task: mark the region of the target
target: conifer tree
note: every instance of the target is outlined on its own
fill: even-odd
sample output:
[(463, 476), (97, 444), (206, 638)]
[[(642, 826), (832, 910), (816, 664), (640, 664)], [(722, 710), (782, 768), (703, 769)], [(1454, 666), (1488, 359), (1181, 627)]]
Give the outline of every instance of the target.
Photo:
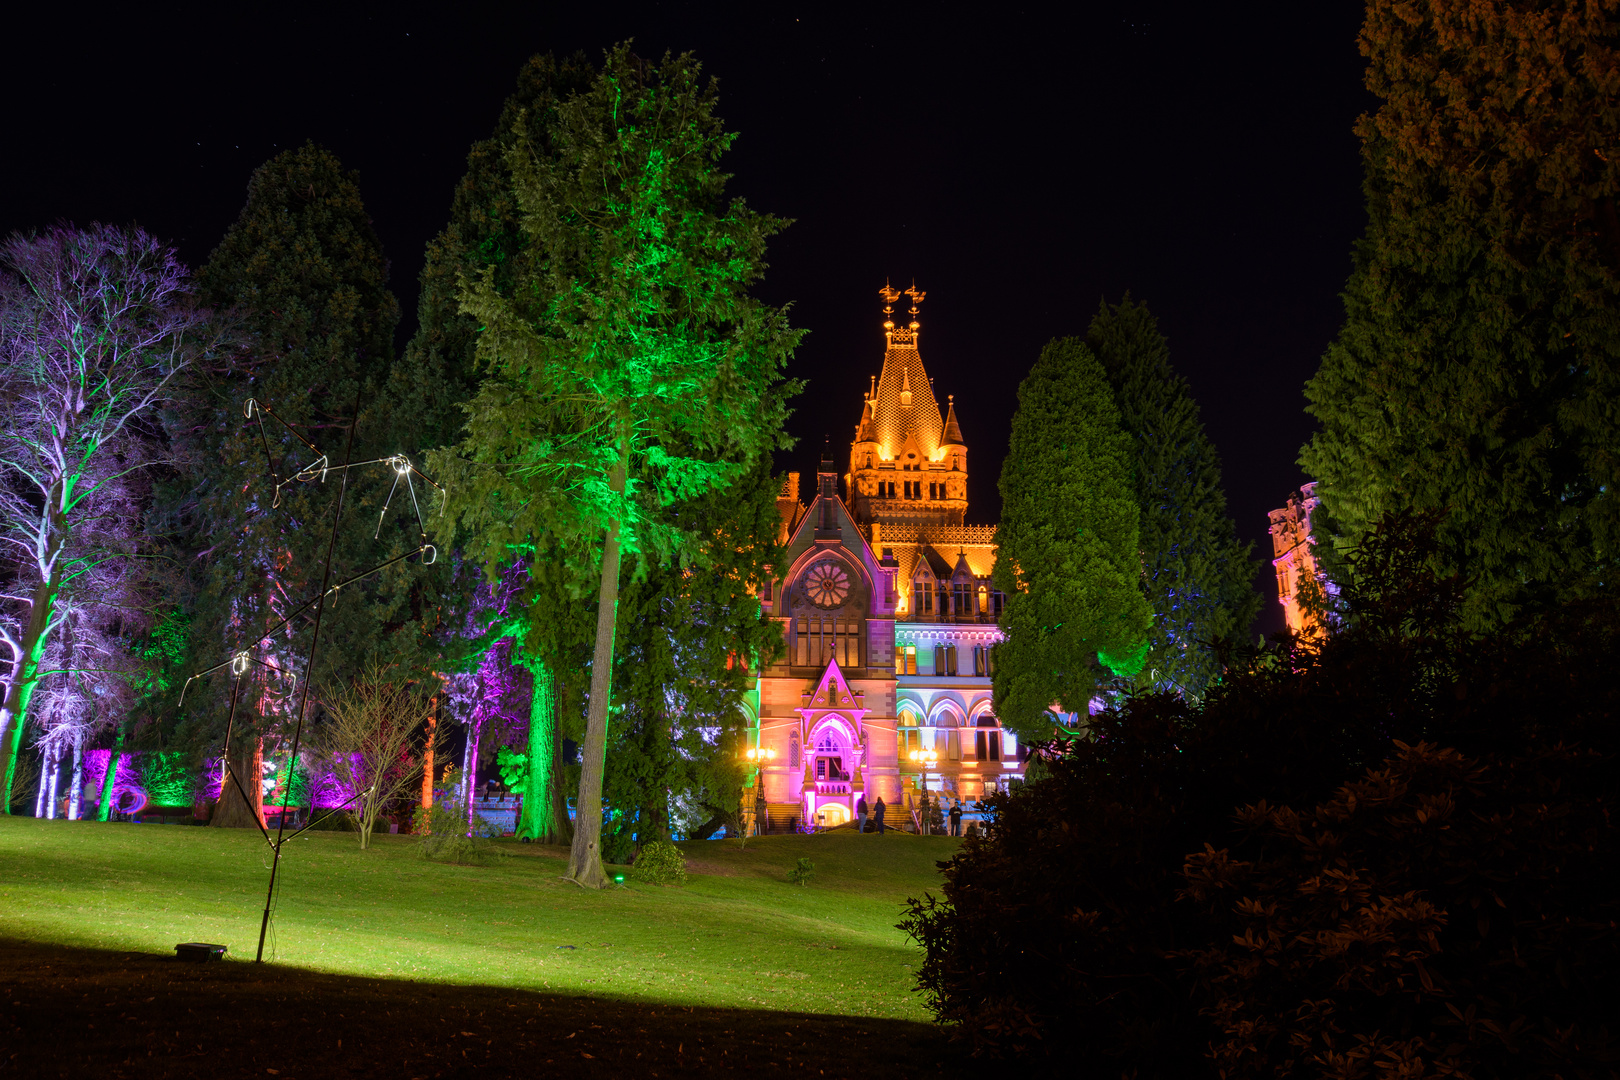
[(783, 573), (777, 501), (782, 479), (771, 477), (769, 459), (762, 457), (746, 477), (725, 491), (712, 491), (674, 509), (675, 522), (701, 540), (686, 560), (654, 568), (644, 580), (626, 585), (619, 605), (615, 691), (619, 733), (609, 757), (606, 783), (611, 803), (640, 810), (631, 823), (639, 843), (670, 839), (672, 801), (681, 805), (688, 835), (708, 836), (724, 824), (736, 829), (743, 774), (738, 755), (746, 720), (740, 704), (763, 666), (775, 662), (786, 648), (782, 633), (757, 600), (764, 581)]
[[(199, 667), (249, 644), (317, 594), (341, 481), (337, 473), (274, 490), (258, 427), (243, 414), (248, 397), (266, 405), (338, 466), (353, 422), (355, 462), (403, 453), (419, 462), (423, 413), (440, 392), (430, 379), (394, 362), (393, 335), (400, 313), (387, 284), (388, 265), (360, 196), (357, 179), (327, 150), (308, 144), (275, 156), (254, 172), (242, 213), (199, 274), (200, 290), (211, 304), (238, 312), (252, 345), (242, 365), (197, 384), (198, 406), (189, 413), (183, 482), (170, 498), (177, 545), (189, 548), (198, 581), (194, 642)], [(421, 622), (432, 618), (435, 572), (399, 564), (342, 593), (327, 604), (314, 682), (336, 686), (343, 672), (385, 657), (423, 667)], [(349, 475), (334, 561), (334, 582), (415, 549), (420, 539), (408, 492), (396, 492), (387, 521), (380, 516), (395, 476), (390, 468), (374, 466)], [(308, 617), (297, 619), (265, 647), (263, 657), (277, 672), (256, 668), (244, 716), (250, 741), (290, 716), (309, 634)], [(264, 426), (276, 472), (285, 477), (318, 455), (268, 419)], [(217, 737), (228, 681), (218, 678), (189, 710), (199, 743)], [(233, 787), (227, 784), (215, 822), (248, 824)], [(238, 776), (252, 776), (251, 749), (230, 747)], [(436, 509), (430, 492), (421, 491), (424, 517)]]
[(1371, 0), (1361, 36), (1368, 89), (1382, 100), (1377, 112), (1359, 119), (1368, 220), (1344, 295), (1346, 322), (1306, 389), (1310, 410), (1323, 426), (1300, 454), (1323, 502), (1318, 520), (1340, 554), (1354, 548), (1382, 516), (1405, 509), (1444, 510), (1442, 567), (1473, 579), (1467, 620), (1476, 630), (1500, 623), (1520, 610), (1611, 589), (1620, 527), (1620, 224), (1620, 154), (1613, 149), (1620, 126), (1620, 6), (1613, 1), (1469, 5)]
[(1138, 685), (1199, 697), (1219, 671), (1212, 643), (1245, 634), (1261, 603), (1252, 583), (1256, 568), (1251, 544), (1240, 543), (1227, 509), (1218, 455), (1206, 434), (1186, 380), (1170, 366), (1168, 345), (1150, 311), (1127, 296), (1117, 305), (1102, 304), (1088, 331), (1087, 342), (1108, 373), (1123, 427), (1131, 442), (1136, 498), (1141, 511), (1142, 588), (1154, 615), (1146, 660), (1137, 677)]
[[(536, 55), (525, 64), (489, 138), (476, 142), (467, 156), (467, 171), (454, 189), (448, 225), (429, 243), (420, 282), (417, 331), (405, 349), (406, 368), (424, 373), (441, 391), (441, 408), (425, 420), (423, 446), (445, 446), (458, 440), (466, 416), (459, 406), (473, 396), (477, 386), (477, 320), (460, 308), (460, 279), (491, 272), (490, 285), (503, 296), (511, 298), (516, 284), (534, 273), (508, 156), (521, 139), (549, 154), (557, 106), (570, 95), (588, 86), (594, 71), (582, 56), (558, 63), (549, 55)], [(553, 580), (541, 580), (552, 563), (528, 543), (489, 556), (505, 560), (482, 567), (488, 577), (503, 577), (507, 568), (522, 562), (532, 571), (529, 583), (513, 599), (511, 610), (524, 616), (498, 626), (499, 636), (483, 635), (481, 647), (492, 648), (507, 636), (514, 640), (513, 659), (531, 675), (530, 731), (524, 750), (523, 800), (517, 835), (546, 842), (566, 842), (569, 831), (562, 798), (557, 666), (578, 642), (581, 605)], [(478, 664), (477, 655), (466, 655), (461, 666)]]
[(473, 559), (494, 566), (516, 548), (533, 547), (570, 568), (577, 589), (596, 583), (597, 616), (570, 879), (596, 888), (607, 883), (601, 860), (601, 796), (622, 551), (642, 566), (662, 564), (703, 542), (670, 521), (665, 508), (730, 484), (782, 440), (785, 390), (779, 371), (799, 338), (782, 314), (746, 294), (762, 273), (765, 242), (782, 224), (726, 197), (719, 159), (732, 140), (715, 113), (716, 92), (689, 55), (649, 64), (619, 45), (588, 87), (559, 104), (550, 148), (524, 138), (508, 157), (532, 259), (515, 296), (502, 296), (492, 269), (465, 284), (462, 303), (479, 321), (478, 360), (488, 372), (468, 409), (468, 434), (455, 450), (430, 459), (451, 480), (451, 513)]
[(992, 690), (997, 716), (1023, 738), (1044, 738), (1052, 727), (1046, 711), (1055, 703), (1065, 712), (1083, 712), (1105, 674), (1131, 678), (1139, 672), (1147, 652), (1153, 613), (1141, 592), (1140, 513), (1133, 489), (1131, 440), (1123, 429), (1106, 372), (1085, 342), (1066, 337), (1049, 342), (1019, 389), (1019, 402), (999, 483), (1003, 504), (993, 581), (1007, 598), (1000, 623), (1006, 637), (996, 648)]

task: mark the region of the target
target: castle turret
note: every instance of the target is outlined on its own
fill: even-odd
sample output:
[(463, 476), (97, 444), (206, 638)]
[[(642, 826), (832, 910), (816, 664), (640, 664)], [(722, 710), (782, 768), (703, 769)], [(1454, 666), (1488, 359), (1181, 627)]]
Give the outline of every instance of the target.
[[(918, 349), (921, 325), (916, 316), (925, 293), (913, 287), (902, 294), (888, 286), (879, 291), (884, 300), (886, 350), (882, 370), (866, 396), (852, 446), (846, 485), (852, 512), (863, 528), (875, 523), (962, 524), (966, 510), (966, 446), (955, 418), (953, 398), (949, 415), (943, 419)], [(893, 320), (893, 304), (903, 295), (911, 296), (910, 323), (901, 329)]]

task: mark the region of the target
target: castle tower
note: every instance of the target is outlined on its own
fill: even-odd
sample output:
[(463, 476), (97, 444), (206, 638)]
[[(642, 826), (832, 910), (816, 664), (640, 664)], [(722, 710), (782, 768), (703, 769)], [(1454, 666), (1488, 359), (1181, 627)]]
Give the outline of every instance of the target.
[(926, 525), (962, 525), (966, 510), (967, 446), (963, 443), (952, 400), (943, 419), (918, 349), (920, 330), (917, 314), (925, 293), (913, 287), (904, 294), (912, 298), (909, 326), (898, 328), (893, 319), (893, 304), (903, 295), (887, 285), (879, 292), (884, 300), (886, 351), (882, 369), (866, 396), (852, 446), (849, 471), (845, 478), (851, 511), (860, 525), (883, 524)]

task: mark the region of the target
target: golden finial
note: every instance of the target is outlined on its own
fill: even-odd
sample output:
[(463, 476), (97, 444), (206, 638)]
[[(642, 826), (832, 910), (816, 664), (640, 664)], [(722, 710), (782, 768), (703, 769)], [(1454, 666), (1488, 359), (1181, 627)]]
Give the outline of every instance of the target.
[(912, 305), (908, 313), (914, 317), (919, 313), (917, 305), (921, 303), (926, 297), (926, 293), (916, 288), (915, 281), (912, 286), (904, 293), (912, 298)]
[(880, 296), (885, 300), (885, 306), (883, 312), (887, 317), (893, 314), (892, 305), (897, 302), (902, 294), (898, 291), (893, 289), (886, 278), (885, 286), (880, 291)]

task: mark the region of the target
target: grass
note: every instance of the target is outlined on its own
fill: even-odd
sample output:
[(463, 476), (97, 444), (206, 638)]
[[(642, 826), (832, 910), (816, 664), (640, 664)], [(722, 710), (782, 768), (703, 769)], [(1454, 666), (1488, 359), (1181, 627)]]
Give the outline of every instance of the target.
[[(420, 859), (410, 837), (378, 836), (370, 851), (361, 851), (353, 834), (311, 832), (285, 848), (271, 937), (276, 963), (333, 974), (546, 992), (633, 1002), (920, 1021), (929, 1019), (911, 985), (920, 953), (895, 927), (907, 898), (938, 887), (937, 861), (953, 853), (959, 841), (894, 833), (862, 836), (845, 831), (815, 836), (787, 836), (685, 844), (691, 876), (685, 888), (663, 888), (627, 880), (625, 887), (589, 894), (559, 879), (565, 863), (561, 850), (502, 842), (503, 858), (488, 866), (449, 866)], [(163, 954), (183, 940), (225, 943), (234, 962), (253, 959), (268, 876), (268, 849), (257, 833), (203, 828), (0, 818), (0, 936), (49, 945)], [(786, 873), (802, 855), (813, 859), (816, 873), (806, 888), (787, 883)]]

